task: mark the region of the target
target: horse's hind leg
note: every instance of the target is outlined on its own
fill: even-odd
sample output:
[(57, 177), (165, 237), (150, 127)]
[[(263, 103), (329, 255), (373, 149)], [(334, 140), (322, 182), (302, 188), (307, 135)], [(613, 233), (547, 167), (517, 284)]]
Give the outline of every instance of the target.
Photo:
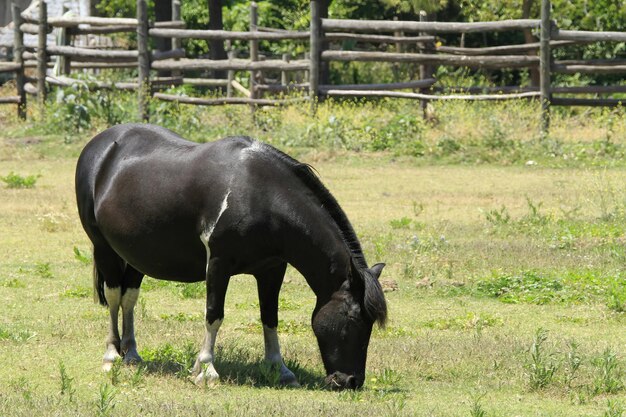
[(283, 281), (286, 268), (286, 263), (283, 263), (254, 274), (257, 281), (261, 318), (263, 326), (265, 353), (265, 358), (266, 362), (278, 367), (280, 374), (279, 383), (283, 385), (294, 386), (299, 386), (297, 379), (293, 372), (287, 368), (283, 361), (282, 357), (277, 333), (279, 292)]
[[(137, 353), (134, 332), (134, 323), (133, 310), (139, 294), (139, 288), (143, 275), (130, 266), (106, 244), (94, 244), (94, 259), (96, 272), (98, 276), (98, 281), (102, 281), (104, 296), (109, 309), (110, 319), (109, 333), (105, 342), (106, 348), (103, 360), (103, 370), (108, 371), (112, 368), (114, 362), (123, 355), (125, 363), (140, 361), (141, 359)], [(120, 306), (122, 308), (123, 318), (123, 337), (120, 338), (118, 323)]]
[(120, 346), (121, 342), (118, 326), (118, 319), (119, 311), (122, 299), (122, 289), (121, 285), (125, 267), (125, 263), (107, 244), (94, 244), (94, 265), (98, 283), (95, 285), (102, 286), (105, 300), (109, 310), (110, 318), (109, 332), (105, 342), (106, 348), (103, 360), (103, 370), (108, 371), (112, 368), (114, 361), (120, 357), (121, 350)]
[(121, 348), (120, 352), (123, 357), (124, 363), (135, 363), (143, 361), (137, 352), (137, 348), (134, 331), (134, 308), (139, 296), (139, 289), (144, 275), (131, 266), (127, 264), (124, 272), (122, 289), (121, 306), (123, 319), (122, 330)]

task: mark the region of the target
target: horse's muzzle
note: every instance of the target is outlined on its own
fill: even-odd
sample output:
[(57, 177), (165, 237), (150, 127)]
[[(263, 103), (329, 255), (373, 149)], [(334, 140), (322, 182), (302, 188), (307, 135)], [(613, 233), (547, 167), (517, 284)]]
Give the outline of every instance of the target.
[(350, 375), (337, 371), (327, 376), (325, 380), (326, 384), (333, 390), (354, 389), (358, 389), (362, 387), (365, 379), (363, 375)]

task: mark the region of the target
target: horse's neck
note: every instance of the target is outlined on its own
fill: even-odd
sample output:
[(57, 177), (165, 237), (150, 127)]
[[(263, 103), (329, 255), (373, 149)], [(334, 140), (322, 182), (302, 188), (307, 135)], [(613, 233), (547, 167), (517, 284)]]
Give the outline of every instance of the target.
[[(294, 226), (287, 241), (287, 261), (297, 269), (303, 276), (320, 301), (328, 300), (334, 292), (338, 290), (347, 277), (347, 272), (350, 266), (350, 257), (348, 248), (344, 242), (338, 229), (335, 225), (312, 225), (307, 223)], [(320, 218), (317, 214), (314, 218)]]

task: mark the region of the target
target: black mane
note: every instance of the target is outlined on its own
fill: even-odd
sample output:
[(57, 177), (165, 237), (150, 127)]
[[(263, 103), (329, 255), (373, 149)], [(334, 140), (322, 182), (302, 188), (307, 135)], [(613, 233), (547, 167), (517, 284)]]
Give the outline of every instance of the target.
[(360, 243), (352, 226), (345, 213), (336, 200), (329, 191), (322, 183), (311, 166), (300, 162), (272, 146), (261, 142), (257, 142), (262, 146), (263, 150), (269, 153), (287, 165), (290, 169), (304, 184), (314, 195), (338, 227), (343, 239), (346, 244), (355, 263), (359, 268), (366, 269), (367, 265)]

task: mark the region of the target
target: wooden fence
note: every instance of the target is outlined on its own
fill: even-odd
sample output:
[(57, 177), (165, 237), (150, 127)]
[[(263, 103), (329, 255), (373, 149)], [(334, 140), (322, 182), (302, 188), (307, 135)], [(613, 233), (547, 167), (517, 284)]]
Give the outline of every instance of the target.
[[(13, 6), (13, 18), (15, 23), (14, 63), (0, 63), (0, 72), (15, 72), (17, 84), (17, 96), (0, 98), (0, 103), (17, 103), (20, 117), (25, 117), (26, 92), (36, 93), (27, 82), (36, 81), (38, 102), (43, 106), (48, 85), (68, 85), (79, 82), (69, 77), (71, 70), (89, 68), (138, 68), (137, 81), (122, 83), (90, 83), (91, 87), (102, 88), (133, 89), (138, 91), (138, 108), (141, 118), (148, 120), (147, 102), (149, 98), (201, 105), (229, 104), (278, 105), (309, 99), (313, 109), (319, 99), (329, 96), (390, 97), (420, 100), (423, 107), (430, 100), (496, 100), (537, 98), (541, 101), (542, 129), (548, 130), (550, 105), (617, 106), (622, 100), (611, 98), (571, 98), (562, 95), (626, 93), (626, 86), (552, 87), (552, 74), (593, 73), (597, 74), (626, 73), (626, 60), (554, 61), (551, 50), (577, 44), (602, 41), (626, 42), (626, 32), (596, 32), (560, 30), (550, 16), (550, 0), (542, 0), (541, 19), (525, 19), (470, 23), (426, 21), (424, 13), (419, 21), (385, 21), (321, 19), (318, 0), (311, 0), (311, 25), (309, 31), (289, 31), (258, 27), (256, 5), (251, 5), (250, 31), (186, 30), (180, 18), (180, 0), (173, 1), (173, 21), (149, 25), (145, 0), (137, 0), (137, 18), (47, 18), (45, 2), (41, 2), (40, 17), (35, 21), (24, 21), (17, 7)], [(382, 84), (332, 85), (320, 83), (321, 68), (331, 62), (370, 62), (407, 63), (419, 66), (420, 80)], [(540, 72), (540, 83), (537, 87), (449, 88), (438, 87), (432, 75), (437, 66), (463, 67), (491, 69), (534, 69)], [(477, 48), (442, 46), (435, 41), (438, 34), (460, 34), (520, 30), (534, 30), (540, 33), (540, 42)], [(54, 28), (63, 28), (69, 35), (108, 34), (119, 32), (137, 32), (137, 50), (108, 50), (74, 47), (68, 43), (54, 46), (46, 45), (46, 35)], [(230, 51), (226, 60), (188, 59), (180, 46), (182, 39), (222, 40), (230, 44), (235, 41), (249, 41), (250, 53), (247, 58), (238, 58), (235, 51)], [(309, 55), (293, 60), (287, 56), (265, 59), (259, 54), (259, 41), (300, 41), (309, 44)], [(208, 99), (166, 94), (157, 91), (162, 88), (180, 84), (226, 87), (226, 96)], [(172, 39), (172, 50), (163, 52), (150, 52), (148, 46), (150, 37)], [(227, 79), (188, 78), (185, 74), (191, 71), (227, 71)], [(54, 77), (47, 75), (49, 56), (63, 57), (63, 75)], [(262, 94), (308, 89), (308, 95), (300, 98), (264, 98)], [(39, 41), (38, 47), (30, 50), (23, 45), (23, 33), (37, 33)], [(249, 89), (235, 80), (235, 71), (249, 72)], [(268, 71), (280, 72), (280, 82), (268, 83), (261, 76)], [(395, 51), (372, 51), (369, 45), (382, 43), (395, 45)], [(287, 73), (305, 73), (302, 81), (289, 83)], [(358, 50), (341, 50), (345, 41), (362, 47)], [(36, 68), (36, 75), (30, 78), (25, 76), (26, 68)], [(155, 71), (172, 73), (166, 77), (150, 77)], [(405, 45), (410, 45), (414, 52), (405, 52)], [(235, 97), (235, 92), (241, 93), (244, 97)]]

